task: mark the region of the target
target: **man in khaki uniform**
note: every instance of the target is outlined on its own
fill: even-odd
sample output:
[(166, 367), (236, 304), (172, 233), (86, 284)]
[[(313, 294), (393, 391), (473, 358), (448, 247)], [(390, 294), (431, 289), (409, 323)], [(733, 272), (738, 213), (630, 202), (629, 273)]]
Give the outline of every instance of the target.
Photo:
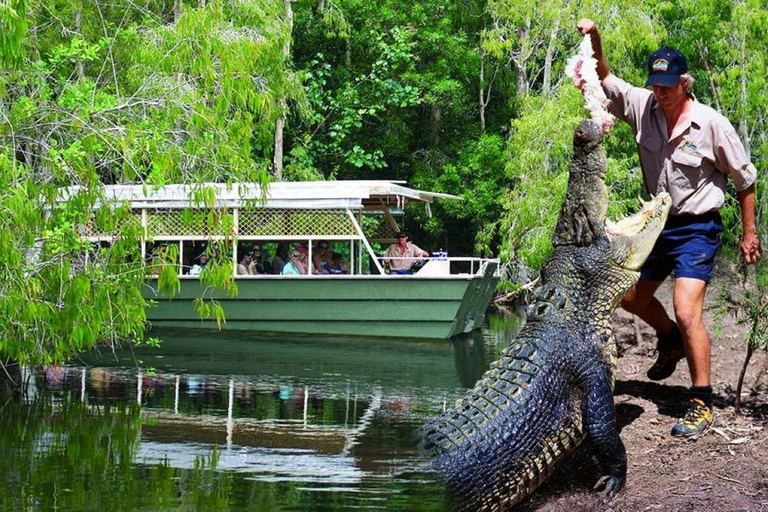
[[(710, 340), (702, 319), (705, 292), (712, 273), (715, 255), (723, 227), (718, 210), (723, 206), (728, 175), (733, 180), (742, 214), (741, 253), (746, 263), (754, 263), (760, 258), (761, 248), (755, 221), (755, 191), (756, 169), (751, 163), (731, 123), (716, 111), (698, 102), (689, 91), (692, 83), (685, 58), (674, 48), (663, 47), (652, 54), (648, 62), (648, 78), (646, 83), (653, 91), (632, 86), (611, 74), (602, 51), (600, 36), (594, 22), (583, 18), (576, 26), (582, 35), (590, 34), (597, 64), (597, 72), (611, 105), (611, 113), (629, 124), (635, 133), (646, 188), (651, 195), (666, 191), (670, 194), (673, 204), (667, 223), (641, 272), (640, 280), (621, 302), (623, 307), (641, 318), (657, 331), (658, 358), (647, 374), (650, 380), (662, 380), (672, 375), (679, 360), (687, 358), (691, 379), (689, 411), (672, 429), (672, 436), (688, 436), (702, 433), (710, 426), (714, 418), (710, 380)], [(666, 277), (674, 271), (674, 305), (675, 323), (654, 294)]]
[(409, 233), (401, 230), (397, 235), (398, 242), (390, 245), (386, 251), (384, 262), (389, 267), (392, 274), (413, 274), (411, 268), (418, 260), (429, 256), (429, 254), (411, 242)]

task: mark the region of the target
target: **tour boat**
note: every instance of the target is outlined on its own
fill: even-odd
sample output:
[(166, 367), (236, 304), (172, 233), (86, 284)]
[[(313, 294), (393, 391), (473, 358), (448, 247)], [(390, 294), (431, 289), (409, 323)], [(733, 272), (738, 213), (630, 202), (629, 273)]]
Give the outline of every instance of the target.
[[(448, 338), (480, 328), (500, 275), (499, 259), (449, 256), (443, 251), (434, 251), (412, 275), (388, 274), (382, 255), (390, 243), (396, 243), (405, 206), (421, 202), (428, 210), (435, 199), (460, 200), (457, 196), (412, 189), (397, 181), (326, 181), (318, 182), (274, 182), (263, 186), (253, 183), (211, 183), (156, 186), (142, 185), (106, 185), (100, 202), (128, 205), (140, 219), (142, 230), (142, 255), (150, 265), (153, 253), (173, 247), (180, 286), (170, 295), (159, 290), (157, 277), (148, 272), (143, 293), (153, 304), (145, 312), (150, 325), (169, 327), (241, 329), (264, 332), (414, 338)], [(308, 271), (305, 275), (260, 274), (238, 275), (237, 267), (243, 251), (258, 246), (272, 254), (280, 243), (307, 252)], [(189, 270), (203, 252), (231, 262), (236, 294), (225, 293)], [(312, 267), (313, 254), (321, 242), (325, 242), (344, 259), (344, 273), (325, 274)], [(96, 244), (110, 244), (111, 234), (99, 231), (94, 225), (84, 227), (84, 236)], [(219, 315), (201, 316), (206, 304), (213, 306)], [(62, 196), (61, 201), (76, 192), (71, 187)]]

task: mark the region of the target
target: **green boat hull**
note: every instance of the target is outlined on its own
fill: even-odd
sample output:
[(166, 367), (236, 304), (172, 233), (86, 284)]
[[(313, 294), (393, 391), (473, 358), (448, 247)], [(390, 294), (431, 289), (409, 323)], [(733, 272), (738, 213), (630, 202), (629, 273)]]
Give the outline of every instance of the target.
[(144, 297), (155, 299), (157, 303), (146, 310), (149, 324), (162, 327), (219, 328), (215, 319), (201, 319), (194, 301), (200, 297), (221, 304), (225, 318), (221, 328), (281, 333), (298, 333), (408, 338), (449, 338), (481, 327), (498, 279), (495, 275), (495, 264), (490, 264), (483, 275), (453, 275), (441, 277), (395, 276), (313, 276), (309, 277), (269, 276), (237, 280), (238, 295), (234, 297), (206, 290), (197, 279), (182, 279), (180, 291), (171, 299), (159, 294), (150, 281)]

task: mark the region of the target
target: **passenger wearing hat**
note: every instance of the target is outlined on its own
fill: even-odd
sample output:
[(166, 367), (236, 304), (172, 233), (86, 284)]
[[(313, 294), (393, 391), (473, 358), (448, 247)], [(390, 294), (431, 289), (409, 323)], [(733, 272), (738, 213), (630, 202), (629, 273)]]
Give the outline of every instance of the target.
[(205, 251), (202, 251), (195, 259), (195, 264), (190, 268), (189, 275), (199, 275), (205, 267), (206, 263), (207, 263), (208, 257)]
[[(686, 357), (691, 377), (690, 397), (687, 414), (672, 428), (672, 436), (688, 436), (700, 434), (710, 426), (714, 418), (710, 380), (710, 340), (702, 319), (705, 292), (712, 274), (714, 259), (723, 227), (718, 210), (723, 206), (728, 176), (732, 179), (736, 189), (742, 216), (741, 254), (747, 264), (752, 264), (760, 258), (761, 250), (755, 219), (755, 192), (756, 170), (730, 122), (713, 109), (698, 102), (690, 92), (692, 82), (685, 57), (674, 48), (664, 46), (649, 56), (647, 85), (652, 91), (631, 85), (611, 74), (602, 51), (600, 35), (593, 21), (583, 18), (576, 26), (582, 35), (590, 35), (597, 66), (597, 73), (611, 105), (611, 113), (629, 124), (636, 137), (640, 163), (647, 191), (652, 195), (667, 191), (672, 199), (672, 208), (666, 224), (651, 254), (642, 269), (640, 280), (621, 302), (623, 307), (641, 318), (657, 331), (657, 359), (647, 373), (649, 380), (662, 380), (672, 375), (679, 361)], [(676, 322), (672, 320), (659, 300), (654, 296), (661, 283), (674, 271), (674, 311)]]
[(412, 266), (420, 259), (429, 256), (429, 253), (421, 249), (414, 244), (410, 242), (410, 233), (401, 230), (397, 235), (398, 242), (390, 245), (385, 254), (384, 263), (389, 267), (392, 274), (412, 274)]

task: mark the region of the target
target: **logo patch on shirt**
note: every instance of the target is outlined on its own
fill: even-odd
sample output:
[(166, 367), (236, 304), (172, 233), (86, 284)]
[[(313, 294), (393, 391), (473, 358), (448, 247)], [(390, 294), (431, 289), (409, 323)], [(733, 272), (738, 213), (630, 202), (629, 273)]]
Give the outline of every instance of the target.
[(698, 146), (693, 142), (688, 140), (684, 140), (683, 144), (680, 146), (680, 150), (686, 153), (697, 156), (704, 156), (700, 152)]
[(665, 71), (667, 70), (669, 65), (669, 61), (665, 59), (659, 58), (661, 59), (656, 59), (652, 64), (652, 71)]

